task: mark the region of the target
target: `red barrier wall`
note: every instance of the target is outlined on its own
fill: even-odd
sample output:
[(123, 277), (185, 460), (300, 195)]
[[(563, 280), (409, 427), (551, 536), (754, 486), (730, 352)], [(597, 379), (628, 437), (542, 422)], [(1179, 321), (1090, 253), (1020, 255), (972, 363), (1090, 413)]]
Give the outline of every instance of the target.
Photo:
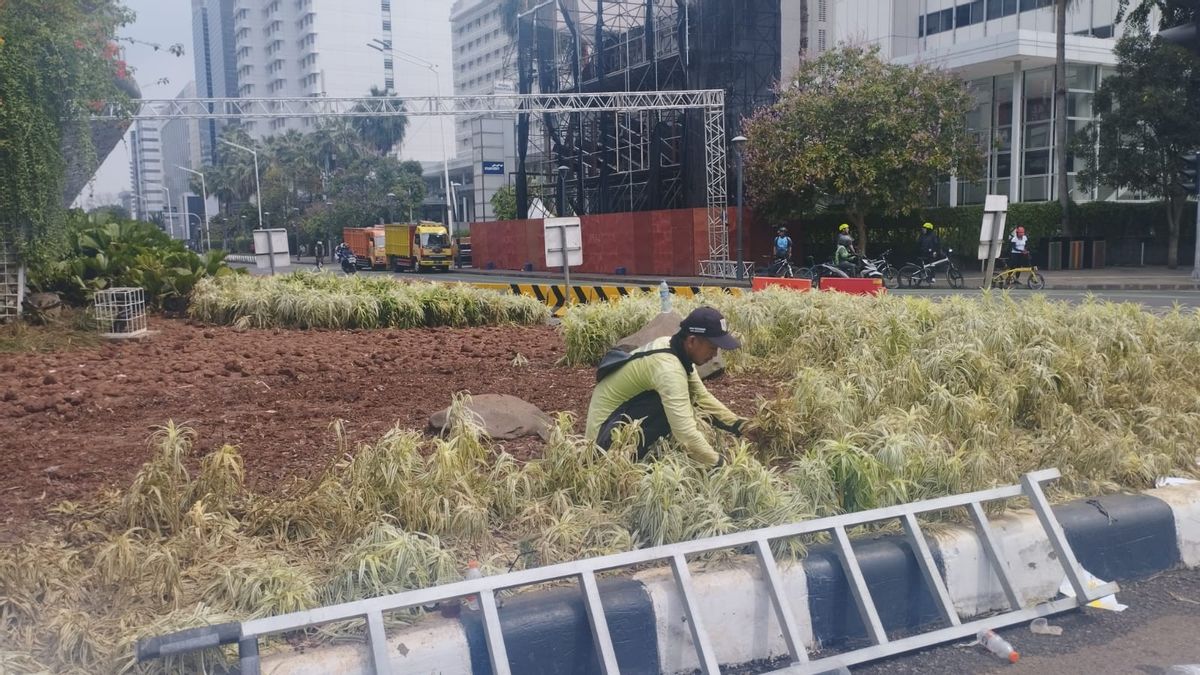
[[(582, 217), (583, 264), (571, 268), (576, 272), (611, 274), (620, 266), (630, 275), (693, 276), (697, 274), (699, 261), (709, 258), (706, 209), (698, 208), (605, 214)], [(542, 221), (530, 219), (471, 223), (472, 259), (476, 266), (485, 267), (491, 262), (496, 269), (518, 270), (530, 262), (535, 270), (546, 271)], [(761, 232), (750, 224), (744, 243), (746, 260), (761, 263), (769, 253), (771, 232)], [(730, 258), (736, 258), (736, 209), (729, 208)], [(747, 222), (752, 222), (747, 212)]]
[(820, 290), (836, 291), (850, 294), (871, 295), (880, 295), (886, 293), (886, 289), (883, 284), (881, 279), (869, 278), (852, 278), (822, 277), (819, 283)]
[(751, 286), (753, 291), (759, 291), (771, 286), (774, 286), (797, 290), (807, 291), (812, 289), (812, 283), (810, 279), (783, 278), (755, 276), (752, 280)]

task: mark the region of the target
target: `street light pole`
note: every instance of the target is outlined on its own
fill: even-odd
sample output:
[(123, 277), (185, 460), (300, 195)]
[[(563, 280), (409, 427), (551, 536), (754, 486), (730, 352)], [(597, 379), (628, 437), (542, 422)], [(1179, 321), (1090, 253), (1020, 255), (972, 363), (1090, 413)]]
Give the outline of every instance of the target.
[[(1191, 276), (1191, 281), (1200, 282), (1200, 148), (1195, 153), (1194, 159), (1195, 163), (1197, 210), (1196, 228), (1197, 236), (1194, 251), (1194, 255), (1193, 268)], [(1193, 29), (1200, 35), (1200, 22), (1194, 22)]]
[(171, 216), (171, 209), (172, 211), (170, 191), (164, 183), (162, 189), (165, 193), (166, 197), (164, 206), (165, 212), (164, 217), (169, 228), (169, 233), (172, 238), (174, 238), (174, 220)]
[[(375, 39), (374, 44), (368, 43), (367, 46), (381, 52), (391, 52), (393, 56), (399, 55), (403, 60), (430, 70), (435, 76), (435, 94), (439, 101), (441, 97), (440, 86), (440, 72), (437, 65), (422, 58), (395, 48), (390, 40)], [(443, 158), (443, 176), (446, 199), (447, 228), (449, 236), (453, 236), (453, 222), (450, 216), (450, 211), (455, 207), (451, 199), (451, 184), (448, 166), (448, 156), (445, 143), (444, 115), (439, 115), (440, 140)]]
[(219, 139), (220, 142), (230, 146), (250, 153), (253, 155), (255, 171), (256, 199), (258, 214), (259, 229), (263, 229), (263, 223), (262, 198), (259, 177), (259, 171), (258, 154), (256, 150), (224, 139)]
[(204, 205), (204, 218), (203, 225), (204, 229), (206, 250), (211, 252), (210, 222), (208, 205), (207, 204), (207, 194), (205, 177), (204, 173), (182, 166), (176, 165), (177, 168), (200, 177), (202, 184), (202, 197)]
[(745, 226), (743, 206), (744, 191), (743, 186), (743, 148), (748, 139), (740, 135), (732, 139), (736, 154), (737, 188), (737, 260), (736, 279), (740, 281), (744, 279), (744, 232)]
[(570, 168), (564, 165), (557, 166), (558, 178), (557, 211), (557, 217), (561, 218), (566, 216), (566, 208), (565, 177)]

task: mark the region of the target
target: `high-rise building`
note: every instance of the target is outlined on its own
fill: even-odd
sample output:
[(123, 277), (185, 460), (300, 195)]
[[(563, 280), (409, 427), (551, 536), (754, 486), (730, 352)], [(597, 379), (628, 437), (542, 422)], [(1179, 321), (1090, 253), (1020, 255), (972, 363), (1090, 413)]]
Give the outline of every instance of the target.
[[(197, 96), (208, 98), (234, 98), (238, 96), (236, 53), (234, 43), (234, 22), (233, 17), (235, 0), (192, 0), (193, 46), (196, 92)], [(215, 156), (221, 151), (217, 146), (217, 138), (223, 123), (216, 120), (203, 120), (201, 124), (200, 141), (200, 152), (204, 165), (215, 164)]]
[[(368, 95), (372, 87), (386, 91), (395, 89), (392, 47), (392, 0), (234, 0), (233, 25), (238, 96), (242, 98), (300, 97), (308, 96), (359, 97)], [(290, 129), (309, 129), (318, 123), (313, 119), (273, 119), (269, 120), (246, 120), (244, 124), (252, 136), (260, 138)]]
[[(1007, 194), (1012, 202), (1057, 200), (1056, 184), (1054, 74), (1055, 52), (1054, 0), (839, 0), (835, 22), (838, 42), (877, 45), (883, 57), (902, 64), (928, 64), (949, 69), (968, 82), (977, 104), (968, 117), (968, 125), (978, 137), (986, 155), (986, 177), (970, 182), (948, 177), (938, 187), (936, 201), (941, 205), (982, 203), (986, 194)], [(1115, 69), (1114, 39), (1120, 31), (1115, 22), (1119, 0), (1094, 0), (1074, 4), (1067, 13), (1066, 59), (1067, 63), (1067, 130), (1069, 135), (1094, 119), (1092, 100), (1099, 83)], [(1085, 191), (1075, 188), (1075, 174), (1084, 161), (1079, 157), (1068, 169), (1068, 182), (1073, 200), (1107, 200), (1125, 196), (1103, 187)]]
[[(487, 95), (515, 92), (516, 64), (515, 42), (503, 26), (502, 0), (455, 0), (450, 13), (454, 93), (460, 95)], [(455, 189), (457, 220), (490, 220), (494, 218), (491, 199), (495, 192), (508, 183), (508, 174), (515, 165), (515, 132), (513, 116), (503, 115), (458, 116), (455, 121), (455, 158), (452, 179), (461, 186)]]
[[(162, 181), (172, 199), (164, 224), (171, 235), (176, 238), (186, 238), (186, 234), (195, 230), (198, 216), (190, 215), (185, 201), (188, 194), (192, 192), (190, 180), (192, 175), (178, 168), (183, 166), (197, 171), (203, 166), (200, 121), (194, 119), (176, 118), (162, 122), (160, 128), (161, 152), (163, 171)], [(184, 87), (176, 98), (193, 98), (197, 95), (195, 82)]]
[(130, 132), (131, 180), (134, 197), (134, 215), (141, 220), (148, 220), (162, 215), (167, 202), (163, 182), (163, 163), (161, 143), (161, 122), (153, 120), (135, 121)]

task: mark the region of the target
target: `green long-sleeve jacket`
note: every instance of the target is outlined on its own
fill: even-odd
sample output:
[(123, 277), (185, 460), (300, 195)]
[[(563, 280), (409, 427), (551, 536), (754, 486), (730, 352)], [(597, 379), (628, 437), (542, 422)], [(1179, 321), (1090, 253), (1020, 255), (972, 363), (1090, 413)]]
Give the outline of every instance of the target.
[[(679, 358), (673, 353), (660, 353), (632, 360), (597, 384), (592, 396), (587, 415), (586, 438), (594, 443), (605, 420), (622, 404), (647, 390), (656, 390), (661, 399), (674, 439), (684, 446), (691, 457), (697, 461), (710, 465), (717, 464), (719, 456), (697, 428), (696, 413), (709, 417), (716, 425), (729, 429), (737, 428), (741, 419), (714, 397), (705, 387), (694, 366), (686, 373)], [(670, 347), (670, 337), (662, 337), (638, 349), (634, 353)]]

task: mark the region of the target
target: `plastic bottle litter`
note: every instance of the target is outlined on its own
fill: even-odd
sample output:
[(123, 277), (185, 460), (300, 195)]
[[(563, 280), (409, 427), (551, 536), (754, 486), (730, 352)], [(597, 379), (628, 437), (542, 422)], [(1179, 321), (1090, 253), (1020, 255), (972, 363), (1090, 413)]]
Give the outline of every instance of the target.
[(1037, 618), (1032, 621), (1030, 625), (1030, 630), (1034, 633), (1044, 635), (1060, 636), (1063, 631), (1062, 627), (1048, 624), (1047, 618)]
[(658, 290), (660, 298), (660, 308), (662, 313), (669, 313), (671, 309), (670, 289), (667, 283), (664, 279), (659, 285)]
[(1007, 660), (1011, 663), (1015, 663), (1019, 660), (1019, 655), (1008, 642), (993, 631), (989, 630), (985, 630), (977, 633), (978, 643), (983, 646), (989, 651), (999, 657)]
[(1182, 664), (1178, 665), (1173, 665), (1165, 671), (1165, 675), (1200, 675), (1200, 664)]
[[(475, 560), (469, 561), (466, 576), (466, 580), (472, 580), (481, 578), (482, 574), (479, 561)], [(478, 596), (473, 594), (465, 597), (467, 608), (472, 611), (478, 611), (480, 608)]]

